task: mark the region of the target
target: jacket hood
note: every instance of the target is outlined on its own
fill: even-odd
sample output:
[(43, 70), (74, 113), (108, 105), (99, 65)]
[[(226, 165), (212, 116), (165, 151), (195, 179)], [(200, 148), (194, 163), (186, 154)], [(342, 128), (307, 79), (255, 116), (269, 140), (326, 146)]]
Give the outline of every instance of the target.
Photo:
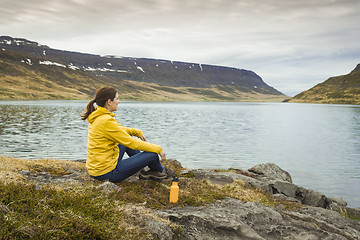
[(97, 117), (107, 114), (111, 116), (112, 117), (116, 116), (115, 115), (114, 113), (110, 112), (105, 108), (103, 107), (97, 107), (96, 110), (89, 115), (88, 118), (89, 123), (93, 123)]

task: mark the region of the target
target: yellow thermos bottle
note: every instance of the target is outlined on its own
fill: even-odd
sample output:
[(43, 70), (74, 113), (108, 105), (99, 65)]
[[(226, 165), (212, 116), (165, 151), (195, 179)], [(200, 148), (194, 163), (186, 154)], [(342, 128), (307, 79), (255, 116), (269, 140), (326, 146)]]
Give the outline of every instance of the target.
[(172, 203), (176, 203), (178, 202), (179, 190), (178, 184), (179, 180), (179, 177), (174, 177), (172, 181), (172, 186), (170, 188), (170, 196), (169, 201)]

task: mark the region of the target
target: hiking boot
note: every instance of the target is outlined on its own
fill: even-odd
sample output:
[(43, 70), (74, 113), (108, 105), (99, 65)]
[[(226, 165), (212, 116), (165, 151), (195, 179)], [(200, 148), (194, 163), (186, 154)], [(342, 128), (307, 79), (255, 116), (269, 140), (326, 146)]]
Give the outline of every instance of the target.
[(158, 180), (167, 178), (167, 174), (166, 173), (152, 170), (147, 171), (143, 170), (141, 170), (139, 176), (142, 179), (156, 179)]

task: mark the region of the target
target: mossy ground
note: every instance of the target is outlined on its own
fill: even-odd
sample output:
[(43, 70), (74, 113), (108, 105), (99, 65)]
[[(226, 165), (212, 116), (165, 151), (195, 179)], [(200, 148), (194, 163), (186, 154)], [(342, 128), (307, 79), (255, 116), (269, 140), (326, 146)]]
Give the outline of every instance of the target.
[[(156, 220), (167, 224), (181, 239), (181, 227), (157, 216), (155, 209), (165, 209), (177, 206), (200, 206), (212, 203), (217, 200), (230, 197), (246, 201), (259, 202), (264, 205), (289, 209), (299, 207), (298, 205), (276, 199), (260, 190), (246, 187), (242, 181), (237, 181), (232, 184), (223, 186), (213, 185), (205, 180), (200, 180), (187, 176), (182, 176), (179, 183), (180, 191), (179, 203), (173, 204), (168, 202), (171, 180), (157, 181), (124, 181), (117, 184), (122, 190), (121, 192), (113, 192), (109, 194), (103, 193), (96, 187), (103, 183), (91, 179), (86, 173), (84, 163), (58, 160), (32, 160), (18, 159), (0, 156), (0, 239), (141, 239), (151, 239), (155, 237), (148, 231), (146, 224), (150, 220)], [(71, 169), (82, 173), (75, 181), (52, 182), (40, 184), (35, 181), (28, 179), (19, 172), (22, 170), (50, 174), (57, 177), (66, 176)], [(171, 162), (166, 162), (165, 165), (170, 166), (179, 174), (181, 167)]]
[(339, 214), (340, 214), (344, 217), (359, 221), (360, 221), (360, 216), (356, 213), (354, 209), (346, 208), (348, 209), (340, 209), (342, 208), (338, 209)]

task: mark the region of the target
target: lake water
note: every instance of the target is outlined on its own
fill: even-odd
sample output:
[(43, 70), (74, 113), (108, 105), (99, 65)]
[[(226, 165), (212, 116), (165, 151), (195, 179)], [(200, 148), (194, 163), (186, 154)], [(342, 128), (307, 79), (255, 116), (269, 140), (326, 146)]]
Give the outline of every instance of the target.
[[(326, 195), (342, 197), (352, 207), (360, 207), (360, 106), (346, 105), (330, 105), (283, 103), (221, 103), (217, 102), (193, 103), (174, 103), (120, 102), (115, 118), (123, 125), (143, 130), (148, 141), (161, 145), (169, 158), (178, 159), (186, 168), (228, 168), (232, 167), (246, 169), (260, 163), (273, 162), (290, 173), (295, 184), (322, 192)], [(20, 158), (50, 158), (76, 160), (86, 159), (87, 131), (87, 122), (81, 121), (79, 116), (85, 108), (87, 101), (0, 101), (0, 154)]]

